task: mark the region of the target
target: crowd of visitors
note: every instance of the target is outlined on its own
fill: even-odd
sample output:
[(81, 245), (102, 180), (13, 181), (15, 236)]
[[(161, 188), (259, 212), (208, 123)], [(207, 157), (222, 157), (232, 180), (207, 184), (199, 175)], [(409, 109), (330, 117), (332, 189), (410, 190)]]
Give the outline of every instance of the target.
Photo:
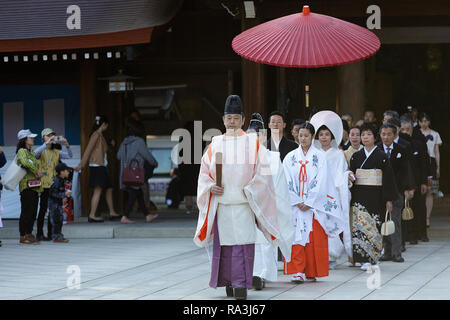
[[(113, 195), (112, 173), (108, 165), (108, 152), (114, 149), (115, 142), (108, 138), (106, 132), (109, 126), (108, 117), (101, 115), (96, 116), (90, 136), (89, 142), (81, 157), (81, 162), (74, 168), (68, 167), (62, 160), (72, 158), (73, 154), (68, 141), (50, 128), (45, 128), (41, 133), (42, 145), (34, 149), (36, 134), (27, 129), (20, 130), (17, 135), (18, 141), (15, 157), (0, 184), (0, 189), (5, 185), (8, 190), (14, 190), (18, 185), (20, 194), (20, 208), (19, 229), (20, 237), (19, 244), (38, 244), (42, 241), (52, 241), (56, 243), (67, 243), (68, 239), (64, 238), (62, 231), (64, 220), (63, 208), (65, 201), (71, 197), (72, 193), (69, 182), (73, 176), (73, 172), (79, 172), (83, 169), (89, 168), (89, 186), (93, 191), (88, 222), (93, 223), (103, 222), (103, 219), (96, 217), (97, 209), (102, 192), (105, 191), (110, 220), (120, 219), (120, 223), (129, 224), (135, 223), (129, 216), (137, 200), (141, 210), (145, 216), (146, 222), (150, 222), (159, 215), (148, 212), (152, 209), (150, 204), (148, 180), (152, 175), (158, 163), (146, 146), (145, 139), (145, 131), (138, 112), (133, 110), (126, 122), (126, 136), (115, 155), (120, 162), (120, 189), (125, 191), (128, 195), (123, 214), (119, 215), (114, 208)], [(138, 182), (133, 176), (131, 182), (124, 178), (126, 173), (144, 172)], [(7, 161), (2, 149), (0, 147), (0, 167), (4, 166)], [(44, 219), (48, 216), (46, 236), (44, 232)], [(35, 237), (33, 232), (35, 220), (37, 224), (37, 229)], [(0, 202), (0, 214), (3, 209)], [(0, 227), (2, 227), (2, 222), (0, 217)]]

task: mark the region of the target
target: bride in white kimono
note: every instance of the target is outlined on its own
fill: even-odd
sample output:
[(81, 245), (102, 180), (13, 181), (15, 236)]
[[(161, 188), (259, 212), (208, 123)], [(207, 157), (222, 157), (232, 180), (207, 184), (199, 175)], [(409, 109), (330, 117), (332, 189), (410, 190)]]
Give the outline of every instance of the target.
[(291, 202), (294, 227), (294, 238), (291, 256), (291, 261), (285, 264), (284, 274), (293, 274), (291, 281), (296, 282), (302, 282), (308, 280), (314, 281), (316, 277), (324, 277), (329, 275), (328, 256), (328, 237), (338, 237), (341, 230), (341, 215), (337, 192), (333, 182), (332, 175), (324, 153), (319, 150), (312, 145), (315, 131), (313, 126), (309, 123), (305, 123), (300, 126), (299, 135), (300, 147), (287, 154), (283, 162)]
[(328, 248), (329, 246), (329, 268), (333, 270), (336, 266), (336, 261), (345, 251), (350, 259), (352, 258), (352, 247), (350, 225), (350, 218), (349, 214), (351, 195), (349, 188), (351, 184), (349, 186), (349, 175), (351, 172), (348, 167), (343, 151), (338, 148), (343, 134), (343, 127), (341, 118), (336, 113), (327, 110), (316, 113), (311, 119), (311, 123), (317, 132), (314, 144), (316, 147), (326, 154), (327, 161), (332, 173), (335, 187), (337, 191), (342, 223), (340, 227), (342, 233), (342, 242), (340, 237), (329, 237)]

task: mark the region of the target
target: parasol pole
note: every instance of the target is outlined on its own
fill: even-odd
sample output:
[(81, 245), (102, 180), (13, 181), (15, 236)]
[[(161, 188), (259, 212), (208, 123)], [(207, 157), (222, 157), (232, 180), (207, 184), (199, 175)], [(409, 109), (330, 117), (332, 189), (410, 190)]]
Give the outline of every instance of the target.
[(308, 78), (308, 69), (306, 69), (306, 73), (305, 90), (305, 119), (308, 123), (309, 122), (310, 110), (310, 88)]
[[(309, 106), (310, 108), (310, 90), (308, 72), (308, 68), (306, 68), (306, 72), (305, 91), (305, 118), (306, 122), (309, 122), (310, 111)], [(310, 13), (310, 9), (308, 5), (304, 5), (302, 10), (302, 14), (305, 16), (309, 15)]]

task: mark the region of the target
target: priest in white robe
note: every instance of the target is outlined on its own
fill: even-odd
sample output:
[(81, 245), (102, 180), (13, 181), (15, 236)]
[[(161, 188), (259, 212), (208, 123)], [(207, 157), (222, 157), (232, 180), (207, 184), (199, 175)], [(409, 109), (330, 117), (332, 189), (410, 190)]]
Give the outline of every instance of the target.
[[(227, 98), (223, 120), (227, 132), (223, 135), (214, 137), (202, 159), (198, 185), (197, 202), (199, 210), (199, 218), (195, 235), (194, 241), (198, 246), (203, 247), (213, 240), (213, 250), (210, 286), (214, 288), (226, 286), (226, 295), (240, 300), (247, 299), (247, 289), (252, 288), (252, 281), (254, 258), (254, 244), (257, 239), (257, 227), (261, 230), (268, 241), (276, 245), (290, 257), (289, 246), (283, 244), (280, 234), (276, 212), (276, 203), (273, 182), (265, 150), (261, 146), (255, 134), (249, 135), (241, 129), (244, 123), (243, 106), (239, 96), (232, 95)], [(222, 175), (216, 169), (216, 157), (218, 153), (222, 154)], [(217, 178), (221, 176), (222, 180), (219, 186)]]

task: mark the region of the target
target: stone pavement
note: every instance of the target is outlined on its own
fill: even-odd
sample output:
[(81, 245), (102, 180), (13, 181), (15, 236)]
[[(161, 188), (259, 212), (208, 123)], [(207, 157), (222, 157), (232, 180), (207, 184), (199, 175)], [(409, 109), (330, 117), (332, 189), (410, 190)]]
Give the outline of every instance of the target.
[[(15, 239), (3, 240), (3, 245), (0, 249), (0, 299), (31, 299), (35, 300), (76, 299), (93, 299), (108, 300), (112, 299), (169, 300), (181, 299), (200, 300), (226, 299), (224, 288), (214, 289), (208, 287), (210, 269), (208, 256), (206, 250), (196, 247), (190, 238), (105, 239), (73, 239), (67, 244), (57, 244), (45, 242), (35, 246), (20, 246)], [(279, 272), (279, 282), (271, 283), (262, 291), (249, 291), (249, 300), (257, 299), (262, 300), (272, 299), (293, 300), (315, 299), (326, 300), (342, 299), (357, 300), (384, 299), (388, 300), (423, 299), (450, 299), (450, 238), (433, 238), (431, 242), (407, 246), (404, 263), (384, 262), (380, 264), (380, 273), (366, 273), (355, 267), (346, 267), (341, 260), (336, 270), (330, 270), (330, 276), (313, 283), (294, 284), (289, 281), (289, 277)], [(73, 270), (79, 270), (80, 289), (68, 289), (68, 285), (75, 285), (77, 273)], [(380, 280), (379, 287), (376, 282), (378, 275)]]
[[(146, 223), (142, 217), (137, 218), (131, 217), (138, 223), (129, 225), (122, 224), (118, 221), (106, 221), (103, 223), (88, 223), (86, 217), (82, 217), (75, 222), (70, 222), (63, 226), (63, 233), (67, 238), (74, 239), (102, 239), (125, 238), (153, 238), (166, 237), (176, 238), (193, 236), (196, 227), (198, 214), (187, 215), (183, 213), (171, 213), (158, 211), (159, 217), (154, 220), (150, 223)], [(0, 239), (19, 239), (19, 220), (3, 220), (4, 228), (0, 228)], [(44, 233), (47, 234), (47, 227), (45, 222), (44, 227)], [(33, 230), (34, 235), (36, 232), (36, 223)]]

